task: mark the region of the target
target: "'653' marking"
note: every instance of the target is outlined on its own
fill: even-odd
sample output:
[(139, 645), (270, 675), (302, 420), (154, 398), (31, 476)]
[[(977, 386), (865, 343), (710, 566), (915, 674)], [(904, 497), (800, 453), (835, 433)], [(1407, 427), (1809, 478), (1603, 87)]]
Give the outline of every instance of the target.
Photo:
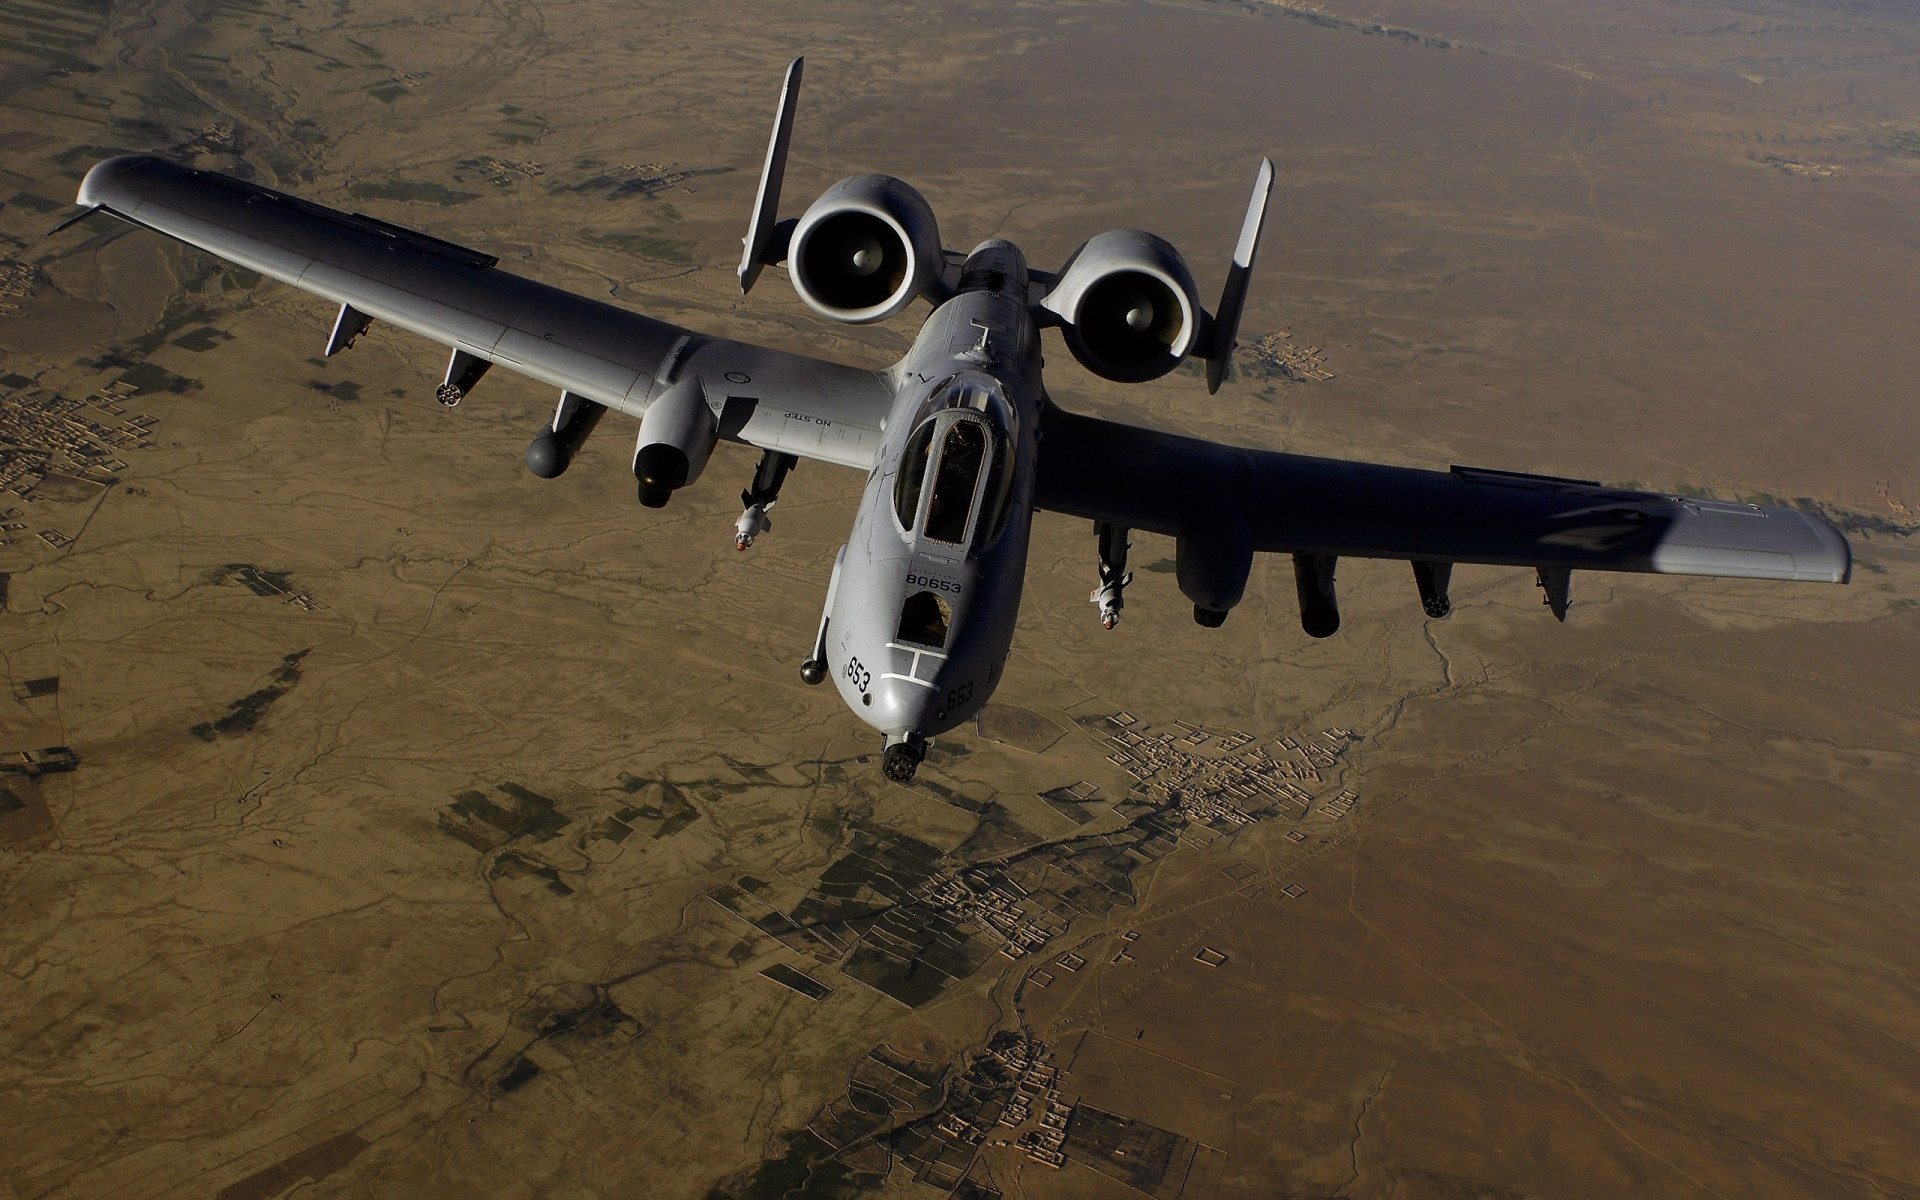
[(971, 680), (953, 688), (947, 690), (943, 707), (938, 715), (943, 717), (969, 703), (974, 693), (974, 684)]
[(861, 694), (867, 693), (871, 684), (871, 672), (856, 658), (849, 658), (843, 673)]

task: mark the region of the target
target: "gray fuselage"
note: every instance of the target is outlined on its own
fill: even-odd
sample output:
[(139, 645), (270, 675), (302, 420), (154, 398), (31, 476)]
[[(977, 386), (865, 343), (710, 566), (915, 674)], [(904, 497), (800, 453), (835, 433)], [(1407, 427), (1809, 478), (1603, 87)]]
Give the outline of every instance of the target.
[(999, 681), (1012, 641), (1021, 599), (1031, 522), (1041, 387), (1038, 331), (1027, 304), (1028, 274), (1018, 248), (998, 240), (983, 244), (968, 258), (958, 293), (933, 311), (908, 354), (893, 369), (897, 396), (847, 544), (836, 561), (827, 603), (826, 664), (844, 700), (859, 718), (895, 739), (916, 740), (952, 729), (981, 709)]

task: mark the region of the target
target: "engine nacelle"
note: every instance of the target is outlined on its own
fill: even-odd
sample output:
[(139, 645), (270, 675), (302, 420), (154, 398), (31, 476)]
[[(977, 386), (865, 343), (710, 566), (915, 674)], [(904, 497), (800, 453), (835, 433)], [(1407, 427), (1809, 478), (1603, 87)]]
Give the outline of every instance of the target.
[(1061, 318), (1068, 347), (1082, 365), (1101, 377), (1118, 382), (1138, 382), (1157, 378), (1173, 370), (1196, 347), (1203, 313), (1191, 274), (1179, 252), (1162, 238), (1136, 229), (1106, 232), (1087, 241), (1074, 253), (1041, 303)]
[(945, 262), (934, 213), (919, 192), (901, 180), (881, 175), (863, 175), (837, 182), (810, 206), (794, 228), (786, 259), (791, 280), (801, 299), (817, 313), (839, 321), (858, 324), (879, 321), (901, 312), (917, 297), (938, 285)]
[(718, 419), (708, 401), (701, 381), (693, 376), (676, 383), (647, 407), (642, 419), (632, 468), (639, 485), (640, 504), (652, 508), (664, 507), (674, 491), (693, 483), (701, 475), (718, 439)]

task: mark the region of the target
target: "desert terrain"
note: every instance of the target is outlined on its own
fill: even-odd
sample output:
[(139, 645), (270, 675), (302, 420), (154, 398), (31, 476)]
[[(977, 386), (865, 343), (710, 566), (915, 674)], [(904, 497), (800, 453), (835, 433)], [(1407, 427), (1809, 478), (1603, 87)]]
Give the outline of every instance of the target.
[[(1920, 14), (1898, 3), (1166, 3), (726, 5), (158, 3), (0, 0), (0, 1114), (0, 1197), (1159, 1197), (1871, 1197), (1920, 1194), (1920, 552), (1920, 293)], [(1522, 571), (1461, 567), (1448, 620), (1425, 619), (1403, 563), (1341, 564), (1342, 633), (1321, 643), (1300, 632), (1289, 563), (1263, 560), (1224, 629), (1198, 629), (1173, 580), (1172, 541), (1138, 534), (1125, 623), (1109, 634), (1094, 616), (1095, 540), (1084, 522), (1039, 516), (1015, 659), (974, 731), (941, 739), (913, 786), (885, 783), (866, 727), (798, 674), (861, 483), (855, 472), (803, 463), (752, 551), (735, 553), (731, 526), (756, 456), (730, 446), (663, 512), (636, 505), (624, 426), (608, 420), (562, 480), (533, 479), (520, 455), (555, 398), (499, 370), (455, 410), (433, 403), (445, 352), (381, 325), (329, 360), (325, 304), (102, 217), (52, 236), (89, 165), (118, 151), (158, 152), (485, 249), (509, 269), (714, 333), (877, 367), (904, 350), (925, 307), (875, 328), (824, 325), (772, 269), (744, 300), (733, 275), (782, 67), (809, 58), (786, 191), (791, 212), (842, 175), (884, 170), (924, 190), (951, 247), (1002, 234), (1048, 268), (1094, 232), (1137, 225), (1171, 238), (1213, 295), (1260, 156), (1280, 170), (1235, 381), (1210, 398), (1192, 365), (1149, 385), (1104, 384), (1049, 342), (1049, 388), (1064, 407), (1259, 446), (1441, 468), (1453, 462), (1808, 507), (1849, 532), (1856, 569), (1849, 587), (1579, 574), (1563, 626)]]

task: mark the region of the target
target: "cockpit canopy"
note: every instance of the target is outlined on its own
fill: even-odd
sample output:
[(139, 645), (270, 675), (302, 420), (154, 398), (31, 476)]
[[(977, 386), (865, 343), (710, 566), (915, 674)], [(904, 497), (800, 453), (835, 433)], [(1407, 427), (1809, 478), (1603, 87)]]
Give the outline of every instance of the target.
[(931, 390), (920, 421), (908, 441), (895, 486), (895, 511), (902, 530), (930, 541), (955, 546), (985, 547), (996, 540), (1008, 516), (1014, 460), (1012, 410), (997, 382), (985, 374), (969, 373), (953, 377)]

